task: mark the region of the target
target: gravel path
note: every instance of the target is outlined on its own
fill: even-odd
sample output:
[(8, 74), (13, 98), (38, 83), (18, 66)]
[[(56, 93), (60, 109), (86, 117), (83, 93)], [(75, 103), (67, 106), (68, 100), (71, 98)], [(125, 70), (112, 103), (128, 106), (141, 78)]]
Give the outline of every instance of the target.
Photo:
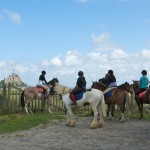
[(71, 127), (65, 126), (65, 121), (52, 121), (47, 125), (43, 125), (33, 128), (29, 130), (15, 132), (10, 134), (0, 134), (0, 150), (30, 150), (28, 149), (35, 150), (150, 150), (150, 121), (138, 120), (132, 120), (128, 119), (125, 123), (120, 123), (117, 119), (109, 120), (105, 120), (105, 124), (103, 128), (89, 129), (90, 124), (92, 120), (92, 117), (77, 117), (76, 127)]

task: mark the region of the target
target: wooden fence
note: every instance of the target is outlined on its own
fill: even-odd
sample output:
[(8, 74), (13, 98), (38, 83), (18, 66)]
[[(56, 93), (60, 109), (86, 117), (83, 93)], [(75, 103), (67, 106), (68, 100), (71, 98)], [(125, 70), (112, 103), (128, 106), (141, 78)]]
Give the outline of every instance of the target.
[[(0, 88), (0, 112), (1, 114), (10, 113), (19, 113), (23, 111), (25, 111), (21, 108), (20, 101), (22, 91), (18, 89), (14, 88), (14, 86), (10, 85), (7, 86), (5, 85), (4, 84), (2, 88)], [(52, 97), (51, 101), (51, 105), (50, 105), (52, 112), (59, 112), (57, 111), (64, 112), (65, 110), (65, 106), (64, 108), (63, 102), (60, 98), (60, 96), (56, 95)], [(43, 101), (42, 100), (38, 100), (34, 99), (30, 104), (30, 108), (31, 108), (33, 112), (36, 111), (41, 111), (42, 105), (43, 105)], [(87, 113), (91, 112), (91, 107), (89, 106), (86, 106), (79, 108), (74, 111), (77, 113)], [(47, 110), (48, 107), (46, 102), (44, 109), (45, 110)]]

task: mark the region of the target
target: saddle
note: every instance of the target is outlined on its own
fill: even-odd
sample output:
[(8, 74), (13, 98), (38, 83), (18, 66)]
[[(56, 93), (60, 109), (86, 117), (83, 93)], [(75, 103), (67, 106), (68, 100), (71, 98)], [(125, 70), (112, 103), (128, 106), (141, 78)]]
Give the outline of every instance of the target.
[(104, 93), (105, 101), (108, 97), (112, 96), (112, 90), (108, 91), (105, 95)]
[(146, 91), (139, 93), (138, 97), (141, 99), (142, 97), (143, 99), (143, 97), (147, 91)]
[(69, 96), (73, 103), (77, 101), (82, 99), (84, 92), (81, 91), (81, 92), (75, 94), (71, 93), (70, 94)]
[(38, 88), (38, 93), (45, 93), (46, 89), (40, 86), (41, 85), (36, 85), (36, 88)]

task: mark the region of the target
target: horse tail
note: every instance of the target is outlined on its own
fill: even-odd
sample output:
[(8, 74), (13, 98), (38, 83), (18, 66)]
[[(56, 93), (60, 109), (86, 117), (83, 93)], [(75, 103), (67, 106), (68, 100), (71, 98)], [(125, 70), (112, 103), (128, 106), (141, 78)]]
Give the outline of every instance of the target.
[(130, 115), (130, 112), (131, 114), (129, 104), (129, 99), (132, 97), (128, 95), (130, 94), (127, 92), (125, 92), (124, 95), (125, 102), (127, 111)]
[(21, 107), (24, 108), (25, 107), (24, 96), (24, 90), (21, 94)]
[(106, 117), (106, 106), (104, 96), (104, 95), (100, 90), (101, 98), (101, 99), (99, 103), (104, 117)]

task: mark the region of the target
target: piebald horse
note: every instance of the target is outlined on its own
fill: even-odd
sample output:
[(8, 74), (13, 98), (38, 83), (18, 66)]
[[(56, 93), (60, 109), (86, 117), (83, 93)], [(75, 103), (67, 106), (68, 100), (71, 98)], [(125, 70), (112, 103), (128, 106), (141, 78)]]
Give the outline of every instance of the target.
[[(21, 94), (21, 107), (24, 108), (25, 108), (26, 113), (29, 114), (31, 113), (32, 115), (33, 113), (30, 108), (30, 103), (31, 101), (36, 99), (41, 100), (42, 100), (43, 104), (43, 106), (42, 106), (43, 108), (46, 102), (47, 99), (48, 110), (51, 114), (52, 112), (50, 106), (52, 95), (52, 93), (50, 92), (46, 94), (43, 94), (38, 92), (38, 88), (33, 86), (30, 86), (26, 88)], [(47, 85), (49, 88), (49, 91), (51, 91), (50, 89), (52, 86), (51, 87), (51, 82), (54, 82), (55, 80), (55, 78), (53, 79), (50, 81), (49, 81)]]
[[(90, 128), (95, 129), (93, 128), (101, 127), (105, 124), (104, 123), (103, 117), (106, 116), (106, 111), (104, 99), (104, 96), (102, 92), (96, 89), (91, 89), (90, 91), (86, 91), (83, 95), (82, 99), (77, 101), (76, 102), (76, 106), (79, 107), (84, 106), (84, 103), (89, 103), (91, 105), (94, 115), (93, 122), (91, 124)], [(62, 85), (57, 82), (55, 82), (54, 89), (53, 89), (56, 94), (58, 94), (62, 95), (62, 99), (64, 104), (67, 109), (67, 116), (66, 125), (72, 127), (76, 126), (75, 125), (75, 117), (72, 110), (72, 102), (69, 96), (71, 89), (69, 87)]]

